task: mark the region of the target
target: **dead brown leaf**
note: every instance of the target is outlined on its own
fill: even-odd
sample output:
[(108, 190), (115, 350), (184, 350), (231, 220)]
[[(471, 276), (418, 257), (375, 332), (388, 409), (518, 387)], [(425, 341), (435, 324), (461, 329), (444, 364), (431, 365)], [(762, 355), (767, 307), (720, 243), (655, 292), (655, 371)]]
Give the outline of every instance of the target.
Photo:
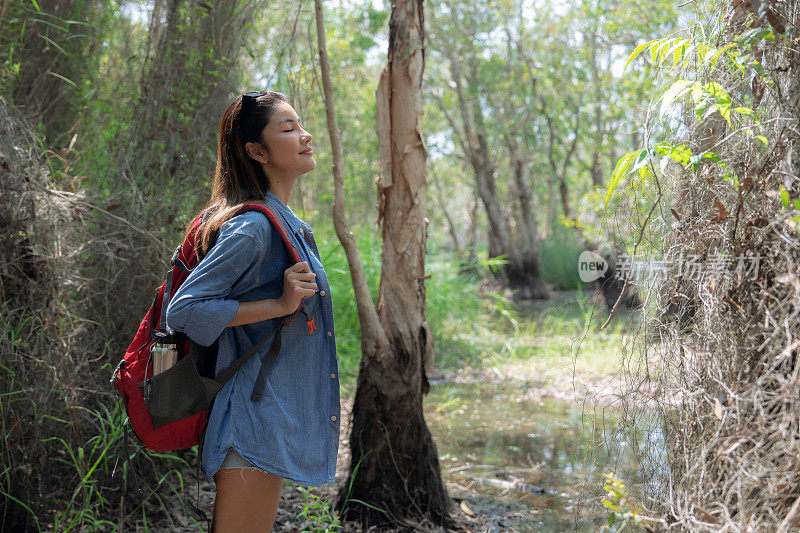
[(721, 222), (727, 218), (730, 214), (730, 212), (726, 210), (723, 204), (717, 199), (715, 199), (715, 203), (719, 213), (710, 219), (711, 222)]

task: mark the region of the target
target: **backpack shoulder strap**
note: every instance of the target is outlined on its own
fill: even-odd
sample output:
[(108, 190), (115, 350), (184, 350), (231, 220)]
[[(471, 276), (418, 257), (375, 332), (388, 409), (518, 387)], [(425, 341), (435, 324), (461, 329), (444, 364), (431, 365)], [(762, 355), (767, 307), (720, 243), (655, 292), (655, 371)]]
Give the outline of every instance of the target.
[(270, 207), (265, 204), (259, 203), (252, 203), (245, 206), (235, 214), (237, 215), (248, 211), (258, 211), (265, 215), (278, 232), (288, 251), (290, 256), (295, 263), (302, 261), (296, 249), (292, 243), (288, 233), (281, 222), (278, 216)]
[[(261, 397), (260, 393), (263, 389), (268, 375), (274, 363), (281, 346), (281, 332), (294, 318), (301, 310), (305, 316), (309, 329), (309, 334), (312, 334), (315, 328), (313, 317), (308, 312), (302, 302), (297, 309), (276, 329), (251, 348), (218, 376), (216, 380), (221, 386), (225, 384), (241, 366), (263, 346), (270, 338), (275, 337), (269, 350), (262, 362), (251, 396), (251, 401), (258, 401)], [(276, 213), (265, 204), (253, 203), (245, 206), (233, 216), (249, 211), (258, 211), (265, 215), (278, 232), (288, 251), (290, 256), (295, 263), (301, 262), (302, 260), (297, 250), (292, 243), (287, 232)]]
[[(265, 215), (279, 234), (286, 247), (293, 264), (303, 261), (294, 245), (292, 243), (289, 234), (281, 222), (279, 217), (268, 205), (261, 203), (253, 203), (245, 206), (235, 214), (237, 215), (247, 211), (258, 211)], [(285, 323), (291, 322), (298, 311), (302, 311), (307, 320), (309, 330), (309, 334), (312, 334), (315, 328), (314, 320), (301, 301), (297, 309), (288, 317), (290, 317)]]

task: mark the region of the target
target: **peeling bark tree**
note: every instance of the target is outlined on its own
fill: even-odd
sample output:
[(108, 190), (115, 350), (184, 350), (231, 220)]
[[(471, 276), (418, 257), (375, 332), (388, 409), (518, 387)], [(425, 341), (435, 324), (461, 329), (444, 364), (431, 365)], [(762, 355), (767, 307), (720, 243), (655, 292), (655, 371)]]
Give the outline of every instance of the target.
[[(424, 68), (424, 48), (423, 9), (421, 0), (392, 1), (388, 58), (377, 92), (377, 126), (382, 168), (378, 194), (383, 243), (381, 283), (377, 310), (370, 297), (356, 242), (345, 221), (343, 179), (343, 156), (332, 95), (321, 0), (315, 0), (316, 19), (325, 103), (332, 145), (335, 192), (334, 209), (335, 229), (346, 253), (356, 296), (362, 335), (362, 357), (354, 405), (350, 438), (351, 460), (348, 479), (340, 490), (337, 506), (345, 520), (359, 520), (362, 526), (397, 524), (414, 527), (425, 521), (444, 526), (450, 525), (450, 500), (442, 482), (437, 451), (423, 417), (422, 396), (429, 388), (427, 376), (433, 369), (433, 346), (431, 334), (424, 315), (425, 303), (424, 265), (426, 230), (424, 198), (426, 153), (420, 122), (422, 111), (421, 79)], [(384, 510), (377, 511), (356, 500)]]

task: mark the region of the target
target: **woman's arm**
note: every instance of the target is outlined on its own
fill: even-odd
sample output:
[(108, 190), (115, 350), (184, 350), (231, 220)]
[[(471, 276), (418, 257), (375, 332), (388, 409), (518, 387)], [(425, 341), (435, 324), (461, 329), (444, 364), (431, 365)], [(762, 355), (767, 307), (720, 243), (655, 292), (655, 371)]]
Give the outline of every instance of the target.
[(296, 310), (302, 299), (315, 294), (317, 286), (314, 282), (316, 274), (311, 272), (307, 262), (300, 262), (286, 269), (284, 273), (284, 286), (282, 296), (277, 299), (268, 299), (251, 302), (239, 302), (238, 310), (228, 326), (229, 327), (253, 323), (290, 314)]

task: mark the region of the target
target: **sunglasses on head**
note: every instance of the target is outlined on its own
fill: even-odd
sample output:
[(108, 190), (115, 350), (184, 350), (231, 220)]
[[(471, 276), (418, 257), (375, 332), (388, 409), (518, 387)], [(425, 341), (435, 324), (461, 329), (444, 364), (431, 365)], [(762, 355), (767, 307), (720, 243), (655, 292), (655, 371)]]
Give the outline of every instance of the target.
[(254, 100), (258, 97), (264, 95), (267, 91), (252, 91), (250, 92), (242, 93), (241, 98), (242, 96), (242, 107), (250, 100)]

